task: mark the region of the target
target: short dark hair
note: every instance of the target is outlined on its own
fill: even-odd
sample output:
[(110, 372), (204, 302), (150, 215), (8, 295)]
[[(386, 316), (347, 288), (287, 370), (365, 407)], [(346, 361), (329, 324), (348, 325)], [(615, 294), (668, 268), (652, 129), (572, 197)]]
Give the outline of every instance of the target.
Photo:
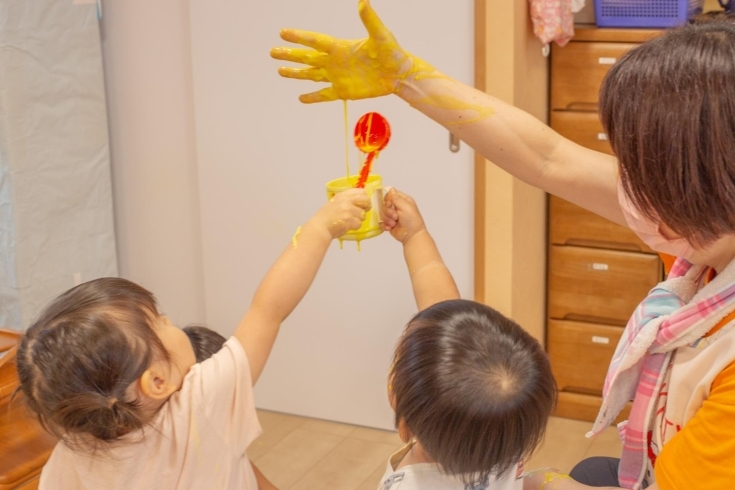
[(735, 233), (735, 23), (732, 17), (699, 18), (689, 24), (673, 29), (629, 51), (609, 71), (602, 84), (600, 94), (600, 114), (602, 123), (621, 166), (621, 179), (626, 193), (646, 217), (653, 218), (658, 215), (663, 223), (695, 245), (705, 245), (725, 234)]
[(153, 327), (158, 314), (155, 298), (149, 291), (127, 280), (115, 278), (102, 278), (82, 284), (61, 295), (44, 310), (22, 339), (17, 354), (17, 367), (21, 390), (29, 407), (37, 416), (44, 428), (73, 447), (98, 448), (97, 442), (112, 444), (123, 436), (144, 427), (146, 423), (140, 402), (127, 391), (156, 359), (169, 360), (169, 355)]
[(189, 339), (195, 354), (196, 360), (199, 363), (209, 358), (221, 349), (226, 340), (221, 334), (206, 327), (198, 325), (190, 325), (182, 329)]
[(548, 419), (555, 405), (557, 390), (548, 359), (541, 345), (517, 324), (486, 305), (466, 300), (452, 300), (437, 304), (417, 314), (410, 322), (395, 352), (391, 383), (396, 407), (396, 425), (402, 420), (428, 453), (447, 473), (461, 477), (467, 481), (484, 478), (491, 474), (503, 475), (531, 453), (543, 437)]

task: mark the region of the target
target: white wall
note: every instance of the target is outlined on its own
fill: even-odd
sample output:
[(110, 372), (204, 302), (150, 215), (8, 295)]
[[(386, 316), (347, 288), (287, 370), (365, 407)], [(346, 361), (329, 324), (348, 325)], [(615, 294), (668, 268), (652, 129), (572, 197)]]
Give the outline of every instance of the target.
[[(249, 304), (257, 284), (300, 225), (326, 201), (325, 182), (344, 175), (344, 130), (341, 102), (307, 106), (298, 103), (297, 94), (317, 88), (317, 84), (281, 79), (276, 73), (280, 63), (268, 57), (269, 48), (283, 43), (277, 35), (281, 27), (296, 27), (348, 37), (365, 36), (357, 11), (357, 0), (270, 0), (266, 2), (222, 0), (215, 6), (203, 0), (190, 0), (192, 47), (207, 314), (210, 324), (229, 334)], [(386, 394), (386, 375), (396, 340), (416, 309), (400, 247), (388, 234), (363, 243), (363, 251), (358, 254), (354, 243), (345, 243), (344, 251), (334, 244), (307, 297), (285, 324), (255, 393), (258, 407), (386, 429), (394, 425)], [(394, 97), (350, 103), (350, 128), (362, 113), (378, 109), (392, 123), (393, 139), (375, 167), (387, 183), (414, 195), (464, 296), (471, 299), (473, 270), (473, 216), (472, 151), (465, 145), (458, 155), (448, 151), (448, 132)], [(471, 84), (473, 69), (473, 34), (472, 1), (434, 2), (429, 9), (422, 0), (377, 0), (373, 3), (405, 48), (423, 56), (448, 73)]]
[(102, 39), (108, 104), (117, 238), (120, 274), (153, 291), (157, 296), (164, 312), (179, 324), (205, 321), (198, 192), (196, 174), (195, 141), (190, 59), (188, 3), (180, 0), (107, 0), (103, 2)]
[[(257, 284), (295, 231), (326, 199), (325, 181), (344, 175), (344, 131), (341, 103), (303, 107), (296, 96), (314, 85), (280, 79), (275, 71), (279, 63), (268, 58), (269, 47), (280, 44), (278, 29), (293, 26), (325, 31), (341, 36), (363, 36), (355, 0), (263, 1), (224, 0), (214, 4), (200, 0), (181, 1), (107, 0), (103, 6), (103, 42), (108, 95), (120, 273), (157, 293), (164, 309), (179, 324), (200, 320), (223, 333), (230, 334), (249, 304)], [(360, 254), (351, 242), (331, 250), (311, 292), (282, 330), (257, 391), (258, 407), (385, 428), (394, 424), (385, 393), (385, 378), (394, 344), (415, 309), (399, 244), (386, 235), (364, 243)], [(465, 298), (472, 295), (473, 219), (472, 152), (465, 144), (460, 154), (449, 153), (447, 132), (394, 97), (350, 104), (350, 126), (364, 111), (379, 110), (392, 122), (395, 137), (376, 166), (387, 182), (415, 195)], [(391, 2), (382, 0), (374, 2), (406, 48), (423, 55), (448, 73), (471, 84), (473, 52), (472, 0), (462, 0), (461, 5), (438, 4), (415, 22), (422, 1)], [(435, 36), (440, 29), (452, 35)]]

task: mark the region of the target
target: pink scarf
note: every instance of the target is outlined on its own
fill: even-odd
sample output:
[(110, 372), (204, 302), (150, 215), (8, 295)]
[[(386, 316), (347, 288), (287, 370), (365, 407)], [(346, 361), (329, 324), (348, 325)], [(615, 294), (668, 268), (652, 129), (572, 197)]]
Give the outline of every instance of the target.
[(633, 406), (628, 421), (619, 425), (623, 444), (623, 452), (619, 469), (619, 482), (622, 487), (637, 490), (642, 488), (647, 467), (647, 454), (654, 416), (661, 387), (671, 362), (673, 353), (677, 348), (691, 343), (702, 337), (712, 328), (713, 320), (719, 320), (735, 309), (735, 283), (726, 284), (718, 290), (708, 289), (696, 294), (709, 267), (695, 266), (682, 259), (676, 259), (667, 280), (657, 285), (639, 305), (627, 325), (615, 352), (606, 378), (601, 409), (589, 437), (597, 434), (610, 425), (629, 401), (633, 399)]

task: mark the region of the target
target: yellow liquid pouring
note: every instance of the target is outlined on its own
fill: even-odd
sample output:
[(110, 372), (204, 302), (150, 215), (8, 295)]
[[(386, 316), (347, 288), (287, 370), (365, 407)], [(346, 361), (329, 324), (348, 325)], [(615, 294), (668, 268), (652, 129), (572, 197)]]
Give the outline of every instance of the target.
[(350, 173), (349, 156), (350, 145), (349, 130), (348, 108), (347, 105), (347, 100), (343, 100), (344, 112), (345, 141), (345, 146), (346, 168), (346, 176), (349, 182)]

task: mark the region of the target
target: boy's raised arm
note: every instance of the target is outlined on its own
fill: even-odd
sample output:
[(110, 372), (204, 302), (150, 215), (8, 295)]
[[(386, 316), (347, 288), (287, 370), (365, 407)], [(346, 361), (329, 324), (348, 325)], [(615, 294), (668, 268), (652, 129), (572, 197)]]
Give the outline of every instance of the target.
[(294, 236), (293, 241), (270, 269), (256, 291), (252, 304), (235, 331), (234, 336), (240, 341), (246, 352), (249, 360), (253, 385), (257, 381), (267, 360), (281, 324), (290, 314), (305, 295), (315, 277), (328, 248), (333, 239), (343, 235), (348, 231), (360, 227), (366, 211), (370, 208), (370, 200), (363, 189), (355, 189), (340, 193), (311, 218)]
[(428, 232), (416, 205), (412, 198), (392, 188), (385, 197), (385, 216), (383, 216), (383, 225), (385, 230), (390, 231), (392, 236), (402, 243), (404, 248), (404, 255), (409, 272), (415, 298), (419, 311), (442, 301), (460, 298), (458, 290), (451, 274), (444, 263), (433, 239)]

